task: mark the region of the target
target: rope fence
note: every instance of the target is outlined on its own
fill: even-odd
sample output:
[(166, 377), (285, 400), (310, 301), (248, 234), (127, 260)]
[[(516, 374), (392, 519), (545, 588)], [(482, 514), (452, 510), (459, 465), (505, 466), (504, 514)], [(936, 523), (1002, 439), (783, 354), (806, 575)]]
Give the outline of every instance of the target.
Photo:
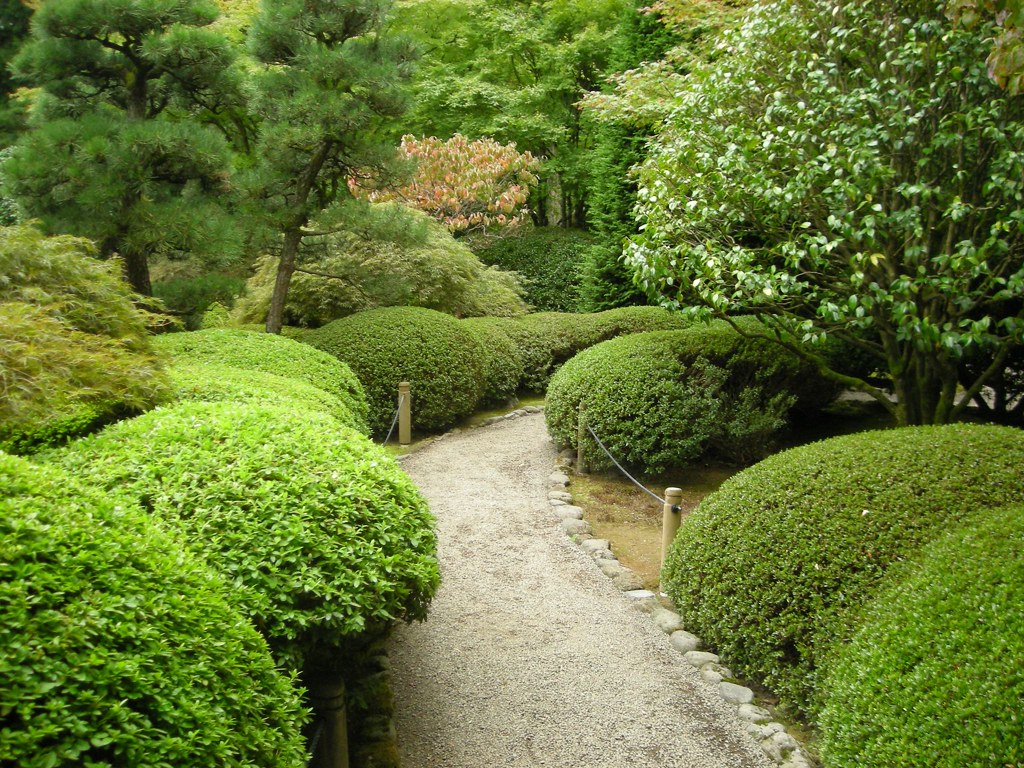
[[(641, 483), (623, 467), (621, 463), (613, 456), (600, 439), (588, 423), (586, 428), (597, 444), (605, 454), (613, 463), (625, 477), (629, 479), (634, 485), (663, 505), (669, 505), (668, 501), (649, 489)], [(673, 505), (673, 511), (679, 512), (679, 505)]]
[(387, 444), (390, 440), (397, 424), (401, 413), (404, 402), (404, 395), (399, 395), (398, 407), (397, 407), (389, 430), (383, 444)]

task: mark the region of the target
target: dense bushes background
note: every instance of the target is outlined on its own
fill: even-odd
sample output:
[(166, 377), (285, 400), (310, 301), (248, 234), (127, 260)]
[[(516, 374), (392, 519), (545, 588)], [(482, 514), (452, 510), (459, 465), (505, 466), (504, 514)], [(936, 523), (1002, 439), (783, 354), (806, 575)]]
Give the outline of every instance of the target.
[[(554, 375), (547, 392), (546, 420), (550, 432), (558, 445), (576, 447), (578, 440), (579, 408), (585, 406), (587, 423), (618, 461), (645, 472), (656, 473), (710, 454), (729, 461), (747, 463), (763, 457), (771, 447), (774, 436), (786, 425), (789, 411), (798, 404), (808, 407), (825, 404), (833, 388), (797, 357), (763, 340), (745, 339), (724, 322), (677, 331), (634, 334), (603, 342), (576, 355)], [(584, 443), (584, 456), (589, 465), (599, 469), (613, 469), (613, 464), (589, 436)]]
[(579, 310), (581, 270), (586, 255), (595, 242), (594, 236), (581, 230), (558, 227), (525, 227), (477, 249), (477, 253), (483, 263), (518, 273), (526, 279), (525, 299), (535, 312), (575, 312)]
[(231, 309), (237, 297), (244, 291), (245, 282), (242, 278), (218, 273), (211, 273), (194, 277), (178, 277), (153, 283), (153, 295), (162, 301), (165, 307), (175, 315), (181, 317), (187, 330), (195, 330), (199, 328), (203, 314), (214, 304), (219, 304)]
[(959, 768), (970, 765), (1010, 766), (1024, 764), (1024, 723), (1019, 714), (1024, 695), (1024, 617), (1024, 508), (1018, 506), (973, 514), (929, 546), (910, 566), (894, 568), (885, 580), (886, 586), (866, 606), (860, 619), (863, 623), (851, 642), (841, 648), (823, 687), (826, 705), (821, 716), (822, 749), (829, 768), (885, 768), (928, 765), (937, 768)]
[(70, 237), (45, 237), (31, 226), (0, 227), (0, 391), (0, 450), (22, 453), (59, 443), (119, 417), (148, 409), (166, 397), (167, 381), (147, 338), (146, 317), (133, 303), (135, 296), (121, 279), (118, 263), (97, 261), (94, 248), (87, 240)]
[(367, 629), (398, 619), (422, 619), (438, 582), (433, 520), (419, 493), (386, 453), (355, 431), (322, 414), (237, 403), (187, 403), (119, 423), (99, 434), (79, 441), (51, 457), (54, 462), (104, 492), (119, 493), (142, 504), (164, 522), (185, 533), (190, 546), (234, 584), (236, 602), (264, 634), (277, 661), (296, 671), (336, 655), (345, 642)]
[(305, 766), (304, 745), (298, 730), (306, 718), (290, 680), (278, 672), (255, 628), (229, 604), (230, 587), (136, 507), (112, 500), (106, 490), (94, 491), (75, 482), (69, 475), (0, 453), (0, 710), (3, 714), (0, 764), (33, 768), (62, 765), (203, 766)]
[(372, 434), (384, 437), (396, 411), (398, 382), (409, 381), (412, 387), (414, 429), (428, 431), (441, 430), (473, 412), (486, 390), (484, 353), (476, 336), (458, 320), (446, 314), (423, 308), (396, 307), (368, 311), (335, 321), (304, 336), (304, 341), (335, 356), (350, 366), (364, 387), (369, 405), (369, 423)]
[(296, 341), (277, 335), (237, 329), (210, 329), (196, 332), (169, 334), (155, 338), (155, 345), (177, 363), (196, 363), (224, 365), (251, 371), (263, 372), (304, 381), (333, 395), (344, 404), (346, 411), (335, 414), (343, 423), (355, 423), (361, 431), (366, 424), (367, 412), (366, 395), (352, 370), (333, 356)]
[(1024, 432), (991, 426), (953, 425), (857, 433), (795, 448), (773, 456), (731, 478), (683, 523), (661, 574), (667, 591), (691, 629), (717, 650), (736, 673), (762, 683), (789, 701), (813, 713), (817, 708), (822, 662), (834, 644), (848, 639), (853, 621), (849, 613), (870, 597), (887, 569), (975, 510), (1018, 502), (1024, 490), (1020, 469), (1024, 460)]

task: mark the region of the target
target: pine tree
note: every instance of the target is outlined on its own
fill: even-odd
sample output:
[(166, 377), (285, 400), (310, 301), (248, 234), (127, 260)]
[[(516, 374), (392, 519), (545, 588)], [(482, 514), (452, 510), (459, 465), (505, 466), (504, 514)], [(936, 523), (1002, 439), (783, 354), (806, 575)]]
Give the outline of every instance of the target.
[(354, 209), (366, 204), (354, 200), (347, 183), (349, 178), (386, 178), (397, 152), (379, 133), (383, 120), (403, 114), (409, 57), (403, 44), (382, 34), (384, 22), (392, 4), (384, 0), (264, 0), (250, 31), (250, 48), (256, 59), (267, 66), (257, 77), (256, 110), (262, 121), (257, 154), (259, 165), (250, 182), (250, 194), (261, 223), (278, 234), (280, 251), (275, 286), (266, 325), (267, 332), (279, 333), (288, 289), (301, 255), (303, 238), (343, 230)]
[(223, 259), (234, 247), (233, 229), (217, 198), (228, 191), (229, 152), (227, 142), (215, 129), (198, 121), (237, 103), (237, 83), (233, 76), (233, 50), (223, 35), (208, 28), (219, 12), (212, 0), (47, 0), (32, 17), (31, 37), (13, 61), (13, 70), (24, 82), (42, 88), (26, 133), (4, 167), (7, 185), (28, 216), (39, 217), (50, 231), (94, 238), (104, 256), (121, 255), (128, 280), (137, 292), (150, 295), (149, 258), (157, 253), (180, 252)]

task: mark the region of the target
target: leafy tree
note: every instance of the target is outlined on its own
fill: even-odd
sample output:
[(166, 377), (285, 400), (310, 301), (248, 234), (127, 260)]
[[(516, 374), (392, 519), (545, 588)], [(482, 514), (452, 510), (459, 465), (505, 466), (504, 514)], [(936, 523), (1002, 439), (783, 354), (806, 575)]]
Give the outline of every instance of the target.
[(612, 37), (621, 14), (630, 6), (628, 0), (516, 0), (501, 5), (481, 0), (440, 0), (401, 5), (397, 23), (420, 43), (423, 53), (414, 87), (416, 98), (406, 123), (410, 133), (445, 137), (460, 133), (470, 138), (491, 137), (502, 143), (512, 143), (544, 161), (530, 207), (536, 224), (583, 225), (586, 213), (585, 180), (589, 170), (590, 127), (583, 122), (577, 102), (585, 92), (597, 87), (607, 66)]
[[(263, 224), (280, 235), (277, 272), (266, 324), (267, 332), (279, 333), (288, 291), (304, 238), (312, 234), (344, 230), (354, 200), (346, 183), (349, 178), (386, 178), (394, 152), (378, 133), (382, 120), (400, 116), (405, 108), (404, 82), (407, 78), (407, 52), (400, 42), (383, 34), (385, 18), (392, 4), (385, 0), (264, 0), (250, 30), (250, 47), (255, 58), (267, 67), (257, 76), (255, 108), (263, 123), (258, 147), (259, 167), (249, 187)], [(320, 230), (308, 229), (313, 222)]]
[[(513, 144), (503, 145), (492, 139), (470, 140), (459, 134), (445, 141), (433, 137), (420, 139), (408, 134), (402, 138), (400, 153), (409, 160), (415, 162), (415, 172), (411, 181), (399, 187), (372, 188), (363, 194), (372, 202), (398, 201), (423, 211), (442, 223), (454, 234), (512, 226), (521, 223), (527, 214), (526, 204), (531, 186), (537, 182), (537, 163), (529, 152), (519, 153)], [(350, 186), (356, 196), (362, 192), (354, 180)]]
[(15, 85), (7, 67), (16, 50), (28, 33), (31, 10), (19, 0), (0, 0), (0, 148), (11, 144), (20, 128), (22, 120), (19, 112), (11, 102), (11, 94)]
[(1020, 0), (948, 0), (947, 15), (968, 27), (974, 27), (984, 18), (993, 17), (998, 28), (993, 37), (992, 48), (987, 59), (990, 77), (1013, 94), (1019, 94), (1024, 86), (1024, 39), (1021, 34), (1024, 29), (1024, 3)]
[(200, 112), (213, 115), (233, 99), (232, 49), (224, 37), (207, 27), (217, 18), (217, 7), (208, 0), (54, 0), (41, 5), (32, 19), (32, 36), (13, 62), (15, 73), (44, 91), (35, 107), (31, 128), (5, 167), (9, 188), (28, 214), (40, 218), (51, 232), (88, 236), (98, 242), (102, 255), (120, 254), (131, 286), (140, 293), (150, 294), (149, 257), (159, 253), (184, 251), (222, 258), (234, 250), (231, 227), (215, 198), (227, 191), (228, 148), (223, 138), (211, 127), (203, 127), (190, 118)]
[[(839, 373), (817, 356), (818, 363), (833, 379), (876, 397), (901, 424), (940, 423), (956, 418), (1020, 341), (1024, 220), (1024, 102), (999, 91), (989, 80), (981, 59), (992, 26), (952, 29), (935, 0), (843, 0), (764, 3), (751, 11), (741, 28), (724, 42), (729, 55), (695, 73), (642, 169), (639, 212), (643, 230), (628, 254), (647, 288), (674, 306), (698, 302), (700, 314), (725, 316), (739, 309), (759, 315), (783, 345), (786, 333), (808, 341), (834, 335), (871, 354), (890, 379), (896, 398), (864, 379)], [(961, 402), (956, 401), (961, 359), (976, 350), (991, 355), (991, 363), (973, 377)]]

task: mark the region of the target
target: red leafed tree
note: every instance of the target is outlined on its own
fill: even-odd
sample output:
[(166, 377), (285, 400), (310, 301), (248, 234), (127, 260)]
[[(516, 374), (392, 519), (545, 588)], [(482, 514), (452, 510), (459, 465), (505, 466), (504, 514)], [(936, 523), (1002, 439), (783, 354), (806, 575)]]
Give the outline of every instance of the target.
[(471, 140), (457, 134), (446, 141), (434, 137), (419, 139), (408, 135), (403, 137), (400, 147), (401, 154), (416, 162), (416, 171), (411, 181), (400, 187), (373, 188), (372, 181), (350, 179), (349, 184), (354, 194), (376, 202), (397, 201), (422, 210), (445, 225), (453, 234), (517, 224), (529, 213), (526, 205), (530, 186), (536, 183), (538, 162), (529, 152), (518, 152), (514, 144), (504, 145), (490, 138)]

